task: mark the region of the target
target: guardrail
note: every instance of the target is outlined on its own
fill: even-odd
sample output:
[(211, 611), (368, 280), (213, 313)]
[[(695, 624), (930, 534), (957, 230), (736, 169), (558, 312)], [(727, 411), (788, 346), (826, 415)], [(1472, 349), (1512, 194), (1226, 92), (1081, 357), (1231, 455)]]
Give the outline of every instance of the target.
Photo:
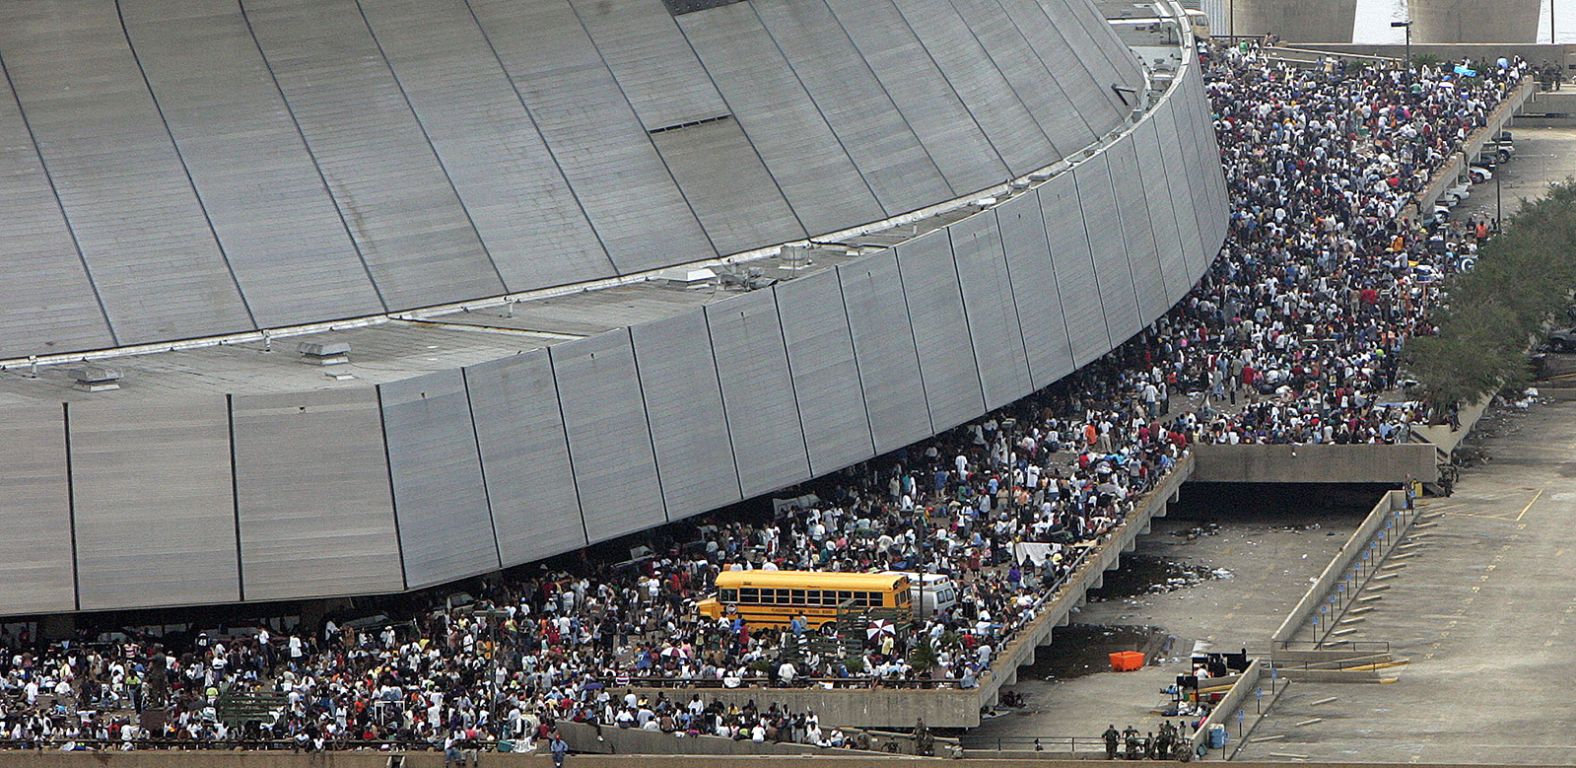
[(966, 735), (958, 738), (959, 744), (966, 754), (970, 751), (1023, 752), (1045, 753), (1058, 756), (1104, 756), (1106, 748), (1102, 736), (970, 736)]

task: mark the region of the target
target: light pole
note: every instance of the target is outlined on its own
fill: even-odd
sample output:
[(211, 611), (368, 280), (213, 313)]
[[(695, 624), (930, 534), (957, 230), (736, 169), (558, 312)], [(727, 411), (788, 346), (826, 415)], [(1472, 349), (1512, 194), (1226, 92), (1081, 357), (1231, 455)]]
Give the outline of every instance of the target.
[(1394, 21), (1389, 25), (1393, 28), (1405, 28), (1405, 60), (1403, 66), (1409, 81), (1410, 77), (1410, 64), (1411, 60), (1410, 49), (1410, 29), (1413, 23), (1410, 19), (1405, 21)]
[(1496, 215), (1494, 223), (1493, 231), (1497, 234), (1500, 230), (1502, 219), (1502, 200), (1501, 191), (1502, 173), (1504, 168), (1502, 164), (1493, 170), (1496, 183), (1495, 187), (1496, 193)]

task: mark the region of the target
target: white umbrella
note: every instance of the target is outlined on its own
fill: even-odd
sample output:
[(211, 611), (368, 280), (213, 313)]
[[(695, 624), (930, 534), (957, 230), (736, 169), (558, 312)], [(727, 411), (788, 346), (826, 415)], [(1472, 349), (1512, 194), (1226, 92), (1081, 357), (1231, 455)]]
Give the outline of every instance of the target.
[(877, 620), (872, 622), (867, 629), (867, 639), (871, 639), (883, 634), (896, 636), (896, 626), (894, 622), (890, 620)]

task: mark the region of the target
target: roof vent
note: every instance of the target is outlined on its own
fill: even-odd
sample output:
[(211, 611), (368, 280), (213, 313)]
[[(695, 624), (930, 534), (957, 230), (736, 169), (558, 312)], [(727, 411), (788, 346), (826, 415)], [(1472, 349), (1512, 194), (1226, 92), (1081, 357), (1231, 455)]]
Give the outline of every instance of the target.
[(88, 392), (96, 392), (116, 390), (120, 388), (120, 382), (122, 375), (121, 370), (100, 366), (89, 365), (71, 371), (75, 382), (75, 388)]
[(319, 343), (312, 342), (300, 342), (297, 347), (297, 351), (301, 354), (303, 363), (314, 365), (325, 366), (344, 364), (349, 362), (350, 345), (345, 342)]
[(660, 278), (669, 286), (690, 288), (702, 286), (717, 278), (717, 274), (712, 269), (704, 267), (698, 268), (679, 268), (662, 271)]

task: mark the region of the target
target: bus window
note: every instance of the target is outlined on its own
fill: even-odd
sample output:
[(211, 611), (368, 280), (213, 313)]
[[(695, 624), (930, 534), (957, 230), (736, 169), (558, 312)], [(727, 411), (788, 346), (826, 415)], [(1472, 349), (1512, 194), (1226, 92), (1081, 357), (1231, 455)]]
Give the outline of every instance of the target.
[(796, 589), (791, 591), (791, 605), (798, 606), (802, 606), (806, 604), (807, 594), (806, 590)]
[(896, 601), (899, 606), (905, 606), (910, 604), (910, 594), (907, 592), (900, 592), (896, 594)]
[(739, 590), (739, 602), (746, 604), (759, 604), (761, 601), (760, 591), (755, 588), (743, 588)]
[(853, 593), (850, 591), (843, 590), (837, 592), (837, 604), (839, 605), (852, 599)]
[(733, 603), (738, 602), (738, 590), (720, 590), (719, 600), (728, 603)]
[(806, 593), (806, 604), (812, 606), (820, 606), (822, 603), (822, 594), (821, 590), (808, 590)]

